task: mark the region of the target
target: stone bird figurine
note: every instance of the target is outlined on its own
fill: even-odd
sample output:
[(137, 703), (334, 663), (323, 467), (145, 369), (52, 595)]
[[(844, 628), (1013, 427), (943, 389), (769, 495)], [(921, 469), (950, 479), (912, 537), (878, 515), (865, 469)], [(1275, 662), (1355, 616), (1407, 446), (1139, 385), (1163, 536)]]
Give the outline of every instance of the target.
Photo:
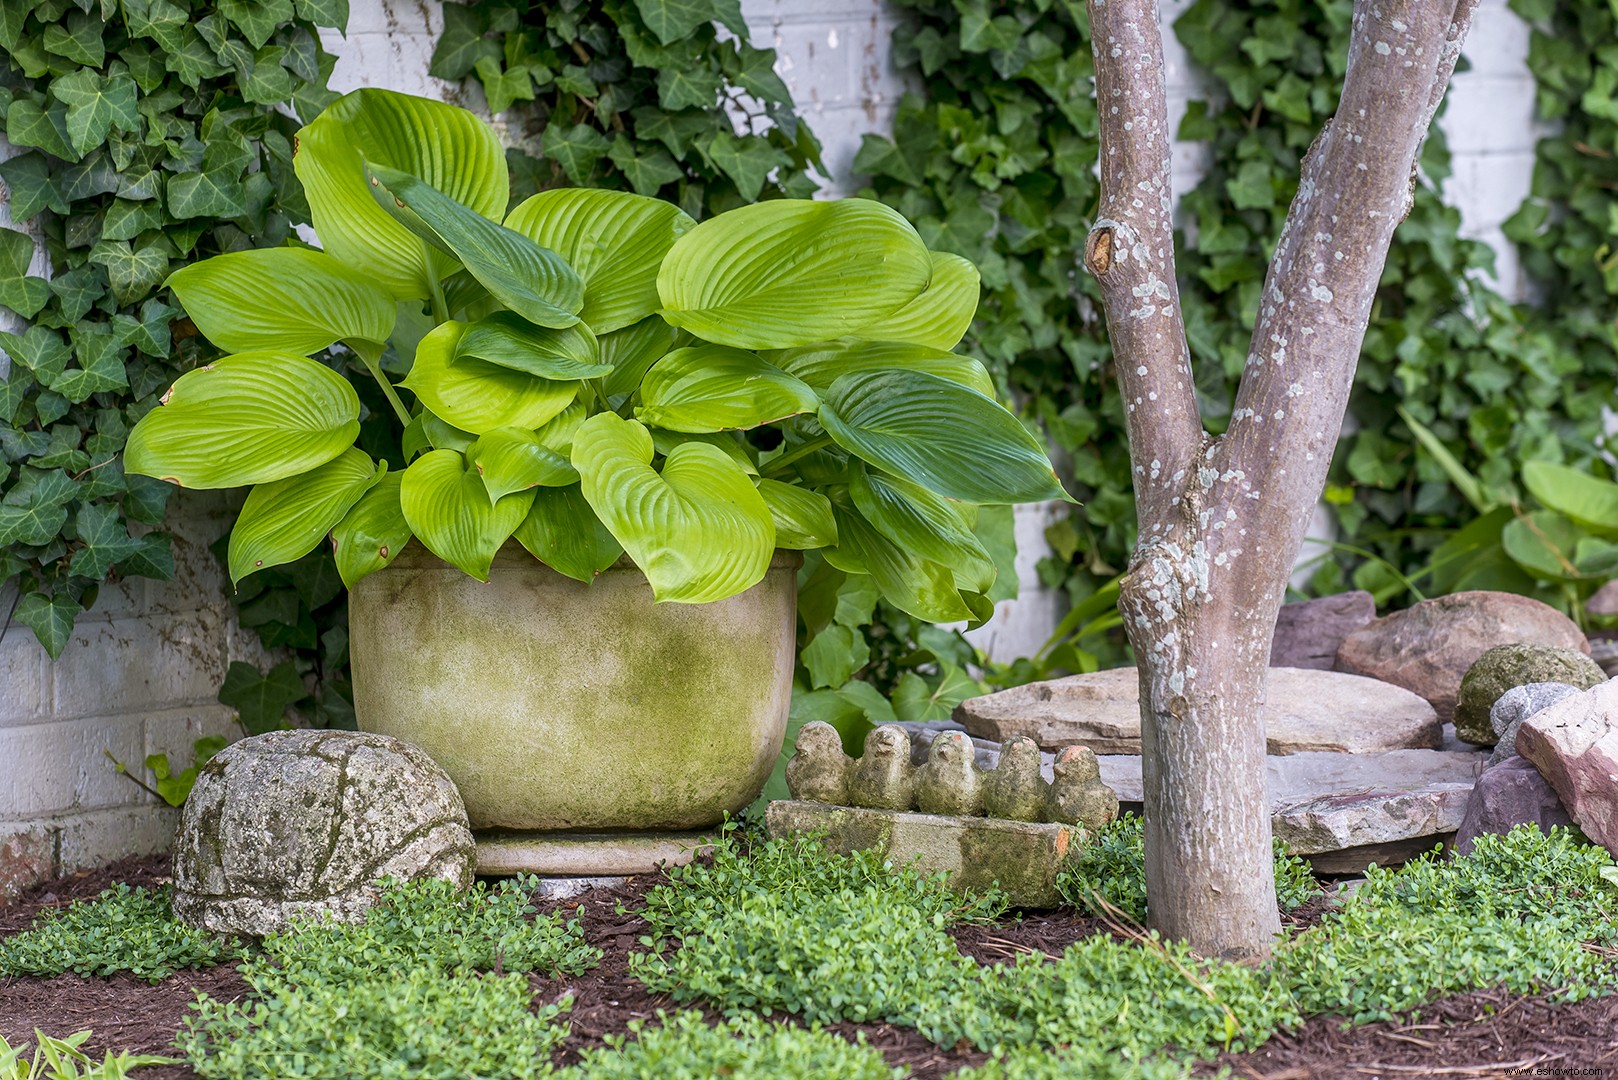
[(1100, 780), (1097, 756), (1086, 746), (1068, 746), (1058, 753), (1053, 768), (1055, 777), (1047, 797), (1043, 821), (1081, 825), (1093, 831), (1103, 828), (1117, 818), (1119, 801), (1113, 790)]
[(922, 813), (961, 816), (981, 816), (984, 811), (983, 781), (975, 763), (975, 749), (969, 737), (961, 731), (939, 733), (932, 741), (927, 761), (919, 768), (916, 779), (916, 806)]
[(997, 767), (986, 775), (984, 783), (985, 808), (988, 816), (1023, 821), (1038, 821), (1044, 813), (1048, 788), (1040, 773), (1041, 759), (1038, 744), (1027, 736), (1012, 736), (1003, 742)]
[(910, 737), (904, 729), (895, 725), (881, 725), (866, 736), (863, 755), (855, 764), (849, 788), (850, 802), (854, 806), (902, 811), (911, 809), (914, 789), (914, 771), (910, 761)]
[(844, 753), (840, 736), (836, 729), (827, 723), (816, 721), (805, 724), (798, 733), (794, 753), (787, 763), (785, 777), (788, 788), (794, 799), (848, 806), (850, 782), (855, 762)]

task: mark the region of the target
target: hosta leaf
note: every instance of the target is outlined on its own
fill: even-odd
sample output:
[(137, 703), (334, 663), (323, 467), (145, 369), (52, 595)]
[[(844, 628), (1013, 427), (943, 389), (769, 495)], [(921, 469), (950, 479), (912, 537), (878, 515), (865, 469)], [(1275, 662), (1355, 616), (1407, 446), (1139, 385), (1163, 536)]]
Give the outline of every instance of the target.
[(698, 442), (716, 447), (726, 454), (749, 476), (757, 476), (759, 471), (756, 463), (750, 455), (737, 432), (698, 433), (678, 432), (660, 428), (650, 429), (656, 452), (666, 457), (678, 447), (687, 443)]
[(927, 289), (903, 307), (863, 327), (855, 333), (855, 337), (886, 342), (905, 342), (946, 350), (954, 348), (966, 334), (976, 313), (981, 289), (979, 271), (967, 260), (957, 254), (931, 251), (932, 275)]
[(364, 174), (364, 162), (407, 172), (476, 213), (493, 220), (503, 214), (508, 198), (508, 176), (503, 147), (488, 125), (458, 107), (381, 89), (365, 88), (345, 95), (299, 132), (294, 165), (305, 190), (317, 234), (325, 251), (402, 299), (427, 299), (431, 294), (430, 281), (457, 270), (455, 258), (427, 246), (374, 201)]
[(603, 412), (586, 420), (574, 437), (573, 460), (581, 475), (583, 495), (598, 517), (647, 576), (658, 601), (701, 603), (736, 595), (763, 579), (774, 549), (774, 526), (766, 505), (746, 474), (718, 448), (699, 443), (681, 444), (667, 457), (661, 475), (651, 467), (655, 445), (642, 424)]
[(580, 476), (567, 457), (548, 447), (534, 431), (508, 427), (493, 430), (480, 436), (466, 452), (467, 462), (482, 478), (489, 497), (493, 501), (511, 493), (539, 486), (560, 487), (577, 483)]
[(996, 395), (993, 380), (982, 364), (973, 358), (917, 344), (851, 339), (842, 340), (765, 353), (765, 358), (819, 391), (826, 391), (838, 377), (851, 373), (892, 369), (919, 371), (956, 382), (989, 397)]
[(372, 280), (321, 251), (290, 248), (268, 248), (222, 254), (184, 267), (170, 276), (167, 282), (200, 332), (215, 345), (229, 352), (268, 350), (313, 354), (340, 340), (387, 341), (395, 321), (397, 306), (391, 295)]
[(458, 342), (455, 356), (457, 361), (469, 357), (543, 378), (555, 380), (577, 380), (600, 377), (612, 371), (610, 366), (596, 362), (599, 353), (596, 339), (587, 326), (581, 324), (559, 329), (536, 326), (512, 312), (497, 312), (469, 326)]
[(805, 488), (766, 478), (760, 478), (754, 481), (774, 521), (777, 547), (804, 550), (837, 545), (837, 530), (831, 504), (825, 496)]
[(1618, 483), (1592, 476), (1586, 471), (1544, 461), (1529, 461), (1522, 468), (1524, 485), (1547, 508), (1559, 512), (1582, 527), (1604, 534), (1618, 534)]
[(349, 383), (326, 366), (291, 353), (257, 352), (234, 355), (179, 377), (165, 397), (165, 404), (144, 416), (130, 434), (125, 456), (125, 472), (157, 477), (189, 488), (221, 488), (270, 482), (303, 473), (334, 459), (352, 444), (358, 434), (359, 400)]
[(931, 258), (915, 230), (893, 209), (861, 198), (827, 202), (781, 199), (742, 207), (711, 218), (679, 237), (664, 261), (657, 279), (665, 320), (708, 341), (742, 348), (787, 349), (849, 335), (908, 304), (926, 288), (931, 276)]
[(656, 284), (660, 265), (677, 238), (694, 226), (694, 221), (671, 202), (602, 189), (566, 188), (539, 193), (516, 207), (506, 219), (505, 225), (562, 256), (584, 282), (584, 305), (578, 316), (599, 334), (609, 333), (642, 320), (661, 307)]
[(835, 513), (839, 544), (823, 551), (826, 561), (848, 573), (869, 573), (885, 599), (909, 614), (929, 622), (975, 621), (974, 613), (957, 589), (953, 573), (948, 566), (925, 559), (894, 544), (875, 529), (855, 509), (838, 506)]
[(636, 409), (636, 417), (648, 425), (683, 432), (712, 432), (730, 429), (746, 429), (817, 409), (820, 400), (809, 386), (752, 353), (717, 345), (705, 345), (671, 351), (648, 370), (641, 385), (641, 406)]
[(650, 366), (670, 352), (679, 333), (659, 316), (653, 315), (631, 326), (602, 335), (598, 339), (600, 361), (612, 365), (612, 371), (604, 381), (604, 390), (608, 398), (630, 393), (637, 389)]
[(589, 583), (600, 572), (612, 565), (623, 552), (623, 548), (597, 517), (584, 496), (579, 484), (536, 489), (533, 505), (514, 536), (529, 552), (556, 571), (574, 579)]
[(987, 592), (997, 576), (996, 564), (976, 536), (967, 514), (957, 505), (915, 483), (866, 468), (856, 461), (850, 475), (849, 494), (863, 518), (898, 547), (919, 557), (952, 568), (960, 588), (975, 592)]
[(843, 375), (830, 386), (818, 415), (823, 426), (839, 446), (870, 463), (952, 499), (989, 504), (1068, 499), (1038, 441), (1012, 415), (992, 399), (948, 380), (915, 371), (878, 371)]
[(228, 565), (233, 585), (257, 570), (294, 561), (314, 550), (386, 470), (362, 451), (352, 447), (329, 462), (303, 474), (255, 486), (249, 494), (231, 532), (228, 550)]
[(517, 314), (538, 325), (558, 328), (576, 324), (583, 301), (583, 286), (576, 272), (554, 252), (464, 206), (415, 176), (368, 161), (365, 168), (376, 203), (428, 245), (452, 254), (488, 292)]
[(452, 450), (435, 450), (419, 458), (405, 471), (400, 492), (400, 504), (406, 521), (417, 538), (434, 554), (479, 580), (487, 581), (493, 556), (525, 518), (533, 498), (532, 491), (518, 492), (492, 503), (478, 474), (467, 467), (464, 455)]
[(350, 588), (362, 578), (389, 565), (407, 545), (413, 535), (399, 505), (403, 473), (388, 473), (363, 494), (343, 518), (331, 530), (335, 564), (344, 584)]
[(1534, 577), (1552, 581), (1576, 581), (1586, 577), (1575, 562), (1576, 545), (1589, 537), (1586, 532), (1561, 514), (1551, 510), (1540, 510), (1512, 520), (1501, 530), (1501, 544), (1511, 559)]
[(467, 324), (449, 321), (425, 336), (418, 345), (415, 362), (408, 378), (403, 382), (440, 420), (475, 435), (503, 427), (538, 428), (563, 411), (575, 399), (578, 383), (547, 380), (470, 357), (451, 362)]

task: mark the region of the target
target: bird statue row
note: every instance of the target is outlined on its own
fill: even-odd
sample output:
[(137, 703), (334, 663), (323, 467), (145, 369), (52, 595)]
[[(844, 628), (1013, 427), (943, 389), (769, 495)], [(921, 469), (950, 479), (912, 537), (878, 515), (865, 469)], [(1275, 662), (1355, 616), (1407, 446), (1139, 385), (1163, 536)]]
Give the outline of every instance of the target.
[(992, 770), (979, 769), (971, 740), (961, 731), (943, 732), (934, 737), (924, 764), (912, 764), (910, 734), (898, 725), (881, 725), (867, 735), (862, 756), (856, 761), (844, 753), (840, 734), (832, 725), (816, 721), (802, 726), (786, 770), (787, 787), (795, 799), (845, 806), (968, 817), (977, 816), (1082, 825), (1094, 831), (1116, 819), (1119, 805), (1116, 795), (1100, 778), (1097, 757), (1087, 746), (1067, 746), (1056, 756), (1052, 783), (1042, 778), (1040, 749), (1033, 739), (1016, 735), (1003, 742), (998, 762)]

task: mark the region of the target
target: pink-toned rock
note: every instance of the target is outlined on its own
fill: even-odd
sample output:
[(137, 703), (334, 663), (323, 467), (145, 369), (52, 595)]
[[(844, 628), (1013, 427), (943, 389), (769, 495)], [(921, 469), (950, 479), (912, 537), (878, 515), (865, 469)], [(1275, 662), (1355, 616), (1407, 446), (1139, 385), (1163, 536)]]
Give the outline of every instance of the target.
[(1517, 752), (1533, 763), (1555, 791), (1573, 819), (1590, 839), (1618, 855), (1618, 680), (1613, 680), (1550, 706), (1524, 721), (1517, 735)]
[(1592, 594), (1586, 602), (1585, 608), (1589, 614), (1599, 616), (1618, 615), (1618, 580), (1613, 580), (1605, 583)]
[(1371, 594), (1363, 591), (1353, 591), (1284, 605), (1280, 610), (1271, 647), (1269, 666), (1327, 670), (1333, 669), (1337, 651), (1345, 637), (1376, 619), (1376, 604)]
[(1336, 670), (1368, 676), (1409, 689), (1429, 701), (1443, 722), (1452, 718), (1462, 678), (1471, 666), (1485, 651), (1502, 644), (1527, 643), (1574, 649), (1589, 655), (1589, 643), (1572, 621), (1548, 605), (1528, 597), (1493, 591), (1468, 591), (1427, 600), (1373, 622), (1347, 636), (1337, 653)]
[(1519, 824), (1532, 823), (1548, 834), (1552, 827), (1571, 824), (1571, 819), (1556, 792), (1530, 761), (1519, 756), (1512, 756), (1485, 769), (1473, 790), (1454, 842), (1455, 850), (1463, 855), (1470, 852), (1476, 839), (1484, 834), (1506, 834)]

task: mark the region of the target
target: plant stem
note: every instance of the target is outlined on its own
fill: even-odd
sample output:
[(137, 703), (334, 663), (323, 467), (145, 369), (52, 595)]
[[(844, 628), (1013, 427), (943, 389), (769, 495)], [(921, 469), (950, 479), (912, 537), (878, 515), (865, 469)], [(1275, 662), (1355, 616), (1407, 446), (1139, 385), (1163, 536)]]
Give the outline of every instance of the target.
[(812, 439), (769, 463), (763, 470), (763, 476), (770, 477), (778, 475), (788, 466), (830, 444), (832, 440), (829, 435), (823, 435)]
[(441, 283), (432, 260), (433, 251), (423, 242), (424, 257), (430, 291), (430, 301), (433, 318), (437, 324), (441, 325), (451, 319)]
[(369, 371), (379, 384), (383, 392), (402, 424), (409, 425), (413, 418), (382, 370), (380, 362), (383, 347), (374, 342), (360, 341), (346, 343), (362, 360)]

